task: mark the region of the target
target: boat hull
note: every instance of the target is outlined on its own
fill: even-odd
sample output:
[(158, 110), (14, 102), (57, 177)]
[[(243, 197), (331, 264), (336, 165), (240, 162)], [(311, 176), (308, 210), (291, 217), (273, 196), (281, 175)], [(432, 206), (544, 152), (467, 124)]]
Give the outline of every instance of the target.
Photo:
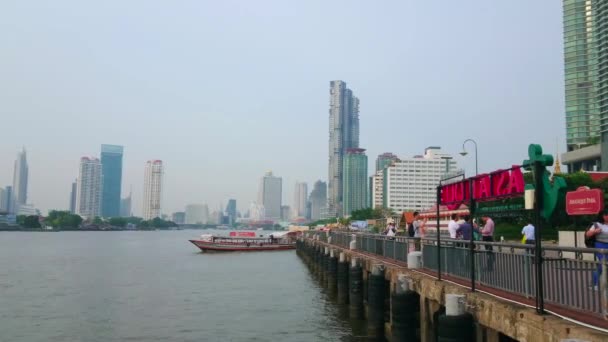
[(240, 244), (218, 243), (208, 241), (196, 240), (188, 240), (193, 244), (198, 247), (201, 251), (206, 252), (232, 252), (255, 251), (271, 251), (288, 250), (295, 249), (295, 244), (274, 244), (262, 243), (254, 244), (256, 243), (244, 244)]

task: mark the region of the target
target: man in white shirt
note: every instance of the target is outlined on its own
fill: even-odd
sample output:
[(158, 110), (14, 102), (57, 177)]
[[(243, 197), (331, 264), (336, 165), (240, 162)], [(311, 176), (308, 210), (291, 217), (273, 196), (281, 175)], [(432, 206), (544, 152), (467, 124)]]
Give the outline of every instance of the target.
[(522, 233), (525, 237), (525, 243), (528, 244), (534, 244), (535, 242), (535, 228), (531, 223), (527, 223), (529, 224), (522, 228)]
[(457, 234), (456, 232), (459, 227), (459, 224), (457, 223), (458, 217), (458, 215), (454, 213), (454, 214), (451, 215), (451, 219), (448, 224), (448, 230), (450, 237), (450, 238), (455, 239), (457, 238)]

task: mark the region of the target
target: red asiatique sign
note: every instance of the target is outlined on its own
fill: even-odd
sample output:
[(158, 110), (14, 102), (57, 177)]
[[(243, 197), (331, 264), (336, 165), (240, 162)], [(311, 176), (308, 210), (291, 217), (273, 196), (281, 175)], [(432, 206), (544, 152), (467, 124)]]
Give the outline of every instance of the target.
[(588, 187), (580, 187), (575, 191), (567, 192), (566, 197), (566, 211), (568, 215), (592, 215), (597, 214), (602, 210), (604, 197), (603, 191), (599, 189), (591, 189)]
[(488, 174), (479, 175), (459, 182), (443, 185), (441, 189), (441, 203), (446, 205), (449, 210), (454, 210), (463, 203), (473, 199), (477, 201), (489, 200), (494, 198), (515, 196), (523, 194), (525, 185), (522, 171), (520, 166), (514, 166), (508, 170), (498, 170)]

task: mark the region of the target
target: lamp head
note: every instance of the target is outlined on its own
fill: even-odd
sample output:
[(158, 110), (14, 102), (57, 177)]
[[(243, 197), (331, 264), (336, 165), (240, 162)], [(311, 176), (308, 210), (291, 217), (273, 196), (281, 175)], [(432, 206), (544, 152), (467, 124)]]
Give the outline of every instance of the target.
[(465, 150), (464, 150), (460, 152), (461, 157), (462, 156), (465, 156), (469, 153)]

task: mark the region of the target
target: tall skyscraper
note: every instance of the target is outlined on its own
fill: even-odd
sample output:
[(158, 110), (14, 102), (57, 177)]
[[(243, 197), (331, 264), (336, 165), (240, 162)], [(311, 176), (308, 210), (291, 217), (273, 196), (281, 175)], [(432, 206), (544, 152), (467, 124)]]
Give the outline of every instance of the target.
[(76, 213), (77, 193), (77, 180), (75, 180), (72, 184), (71, 188), (70, 199), (70, 211), (73, 215), (74, 214)]
[(398, 159), (399, 158), (395, 155), (391, 153), (387, 152), (377, 156), (376, 163), (376, 171), (381, 171), (393, 161)]
[(6, 196), (6, 192), (4, 188), (0, 188), (0, 213), (4, 214), (5, 213), (7, 212)]
[(100, 216), (101, 212), (102, 189), (103, 185), (102, 166), (100, 160), (96, 158), (82, 157), (80, 163), (79, 175), (77, 181), (76, 209), (76, 213), (86, 218), (93, 218), (96, 216)]
[(6, 186), (4, 190), (5, 205), (5, 209), (8, 214), (15, 214), (14, 205), (13, 190), (12, 192), (13, 187), (11, 186)]
[(345, 82), (341, 81), (330, 81), (330, 88), (329, 131), (329, 167), (328, 190), (328, 215), (334, 217), (342, 215), (343, 203), (343, 161), (346, 150), (359, 147), (359, 99), (353, 95), (352, 91), (348, 89)]
[(14, 166), (13, 185), (12, 189), (13, 209), (17, 213), (19, 206), (27, 204), (28, 176), (28, 167), (25, 148), (24, 147), (22, 151), (18, 153)]
[(605, 91), (608, 85), (608, 51), (604, 47), (608, 41), (608, 3), (603, 0), (563, 0), (565, 99), (566, 129), (567, 152), (561, 156), (563, 163), (568, 165), (570, 171), (586, 170), (591, 171), (597, 170), (608, 171), (608, 92)]
[(284, 205), (282, 206), (281, 207), (281, 219), (284, 221), (289, 221), (290, 219), (291, 210), (290, 206)]
[(228, 224), (232, 225), (232, 224), (236, 222), (237, 215), (237, 211), (236, 200), (234, 199), (229, 199), (226, 209), (226, 215), (228, 219)]
[(107, 217), (116, 217), (120, 216), (121, 189), (122, 179), (122, 168), (123, 146), (102, 144), (101, 147), (101, 158), (103, 178), (102, 212), (102, 216)]
[(308, 192), (307, 183), (303, 182), (296, 182), (294, 192), (293, 213), (294, 218), (306, 218), (306, 208), (307, 204)]
[(366, 208), (368, 201), (367, 190), (368, 192), (367, 179), (368, 161), (365, 153), (365, 149), (357, 148), (352, 148), (347, 150), (344, 157), (343, 168), (344, 185), (343, 186), (343, 215), (350, 215), (355, 210)]
[(132, 209), (132, 192), (130, 192), (128, 196), (124, 198), (121, 199), (120, 204), (120, 216), (123, 217), (129, 217), (133, 216)]
[(319, 179), (314, 185), (310, 195), (311, 211), (311, 220), (315, 221), (323, 218), (322, 213), (326, 213), (327, 197), (327, 184)]
[(163, 164), (161, 160), (152, 160), (147, 162), (145, 167), (144, 182), (143, 211), (143, 219), (148, 220), (161, 216), (162, 204), (163, 171)]
[(269, 219), (278, 220), (282, 217), (281, 207), (282, 205), (282, 178), (273, 176), (272, 172), (269, 171), (261, 178), (259, 186), (258, 197), (258, 204), (264, 207), (265, 218)]

